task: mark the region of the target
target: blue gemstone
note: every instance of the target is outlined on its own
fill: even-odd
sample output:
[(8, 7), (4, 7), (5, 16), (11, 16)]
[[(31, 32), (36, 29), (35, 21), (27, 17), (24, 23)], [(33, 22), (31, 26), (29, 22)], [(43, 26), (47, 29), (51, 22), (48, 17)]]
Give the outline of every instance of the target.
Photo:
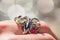
[(29, 27), (30, 28), (31, 21), (29, 19), (28, 22), (24, 23), (24, 28), (26, 31)]

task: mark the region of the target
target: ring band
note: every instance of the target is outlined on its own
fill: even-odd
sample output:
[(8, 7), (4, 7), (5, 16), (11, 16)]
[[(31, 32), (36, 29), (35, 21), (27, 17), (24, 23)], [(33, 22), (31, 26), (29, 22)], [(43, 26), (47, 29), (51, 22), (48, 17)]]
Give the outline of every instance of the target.
[(23, 16), (19, 16), (15, 18), (15, 22), (22, 25), (21, 27), (23, 32), (23, 34), (35, 34), (40, 33), (39, 28), (40, 30), (39, 26), (40, 27), (39, 19), (35, 18), (31, 18), (33, 19), (26, 17), (28, 16), (22, 17)]

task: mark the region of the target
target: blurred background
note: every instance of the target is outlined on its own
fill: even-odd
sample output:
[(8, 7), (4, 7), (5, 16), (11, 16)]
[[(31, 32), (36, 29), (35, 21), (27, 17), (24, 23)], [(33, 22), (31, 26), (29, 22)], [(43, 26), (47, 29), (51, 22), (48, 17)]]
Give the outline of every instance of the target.
[(24, 15), (25, 16), (26, 15), (30, 17), (36, 17), (40, 19), (41, 20), (45, 21), (49, 26), (56, 36), (60, 39), (60, 30), (59, 32), (60, 28), (60, 0), (0, 0), (0, 21), (7, 20), (11, 19), (18, 15)]

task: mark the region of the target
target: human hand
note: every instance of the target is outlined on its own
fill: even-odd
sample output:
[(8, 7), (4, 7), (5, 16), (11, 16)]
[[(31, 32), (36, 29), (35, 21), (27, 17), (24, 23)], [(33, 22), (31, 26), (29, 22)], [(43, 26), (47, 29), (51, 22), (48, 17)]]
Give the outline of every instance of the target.
[[(40, 22), (41, 26), (40, 27), (40, 34), (34, 34), (22, 35), (22, 32), (21, 27), (20, 29), (14, 20), (7, 20), (5, 21), (1, 21), (0, 24), (0, 39), (3, 40), (56, 40), (56, 36), (54, 34), (45, 22), (41, 21)], [(21, 26), (21, 25), (20, 24), (20, 26)]]

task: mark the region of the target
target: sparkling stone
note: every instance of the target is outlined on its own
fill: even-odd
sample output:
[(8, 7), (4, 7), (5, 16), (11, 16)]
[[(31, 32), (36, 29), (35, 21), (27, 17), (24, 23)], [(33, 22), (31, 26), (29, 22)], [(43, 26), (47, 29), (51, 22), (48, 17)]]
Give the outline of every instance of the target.
[(30, 30), (30, 32), (34, 34), (35, 32), (36, 31), (34, 27), (33, 26)]

